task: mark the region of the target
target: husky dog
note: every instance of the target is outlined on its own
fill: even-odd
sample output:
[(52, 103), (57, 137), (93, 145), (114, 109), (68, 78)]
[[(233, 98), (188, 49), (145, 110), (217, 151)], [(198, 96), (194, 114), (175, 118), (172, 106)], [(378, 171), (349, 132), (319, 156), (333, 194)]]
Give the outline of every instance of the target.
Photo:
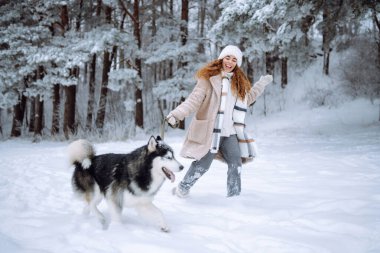
[(95, 151), (93, 145), (86, 140), (81, 139), (70, 144), (68, 148), (70, 161), (75, 167), (72, 178), (72, 183), (74, 191), (84, 198), (85, 204), (84, 213), (94, 212), (102, 224), (105, 229), (107, 225), (106, 220), (104, 216), (97, 207), (104, 197), (107, 202), (111, 216), (114, 221), (121, 222), (121, 215), (123, 206), (135, 207), (139, 214), (144, 218), (158, 225), (162, 231), (168, 232), (169, 230), (162, 213), (152, 202), (154, 196), (159, 190), (166, 178), (174, 183), (175, 177), (174, 172), (182, 171), (183, 167), (175, 158), (173, 151), (168, 145), (163, 142), (158, 135), (156, 139), (152, 136), (147, 144), (127, 154), (110, 154), (95, 155)]

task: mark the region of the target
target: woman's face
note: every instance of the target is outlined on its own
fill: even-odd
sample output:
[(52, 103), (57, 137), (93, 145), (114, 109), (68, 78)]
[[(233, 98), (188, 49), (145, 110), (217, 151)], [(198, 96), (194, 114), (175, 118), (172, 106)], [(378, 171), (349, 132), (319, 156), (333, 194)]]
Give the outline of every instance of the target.
[(237, 64), (237, 60), (236, 57), (235, 57), (231, 55), (227, 55), (227, 56), (223, 58), (223, 64), (222, 62), (223, 69), (224, 71), (228, 73), (228, 72), (232, 72)]

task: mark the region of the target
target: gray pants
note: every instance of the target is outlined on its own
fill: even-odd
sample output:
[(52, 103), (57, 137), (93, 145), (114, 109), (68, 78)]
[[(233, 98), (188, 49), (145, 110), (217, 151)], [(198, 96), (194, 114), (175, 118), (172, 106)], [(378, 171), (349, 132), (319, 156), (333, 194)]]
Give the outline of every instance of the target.
[[(240, 173), (242, 164), (240, 154), (237, 137), (236, 135), (232, 135), (229, 137), (221, 137), (219, 150), (223, 156), (228, 165), (227, 178), (227, 197), (239, 195), (241, 191), (241, 178)], [(190, 189), (203, 174), (209, 169), (212, 162), (216, 155), (215, 153), (208, 152), (205, 156), (200, 159), (193, 162), (190, 167), (183, 179), (178, 186), (179, 190), (186, 195)]]

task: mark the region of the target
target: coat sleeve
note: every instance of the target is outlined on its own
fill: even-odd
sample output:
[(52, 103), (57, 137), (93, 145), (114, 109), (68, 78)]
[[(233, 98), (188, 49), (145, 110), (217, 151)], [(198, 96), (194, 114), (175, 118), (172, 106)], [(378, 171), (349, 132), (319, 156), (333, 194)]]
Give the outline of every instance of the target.
[(184, 118), (197, 111), (201, 105), (204, 100), (206, 96), (207, 91), (209, 90), (211, 85), (210, 84), (208, 80), (202, 79), (198, 79), (197, 83), (193, 90), (184, 102), (183, 102), (170, 112), (177, 120), (183, 120)]
[(264, 81), (258, 80), (253, 86), (250, 91), (247, 95), (248, 97), (247, 102), (248, 106), (252, 105), (256, 100), (263, 92), (265, 88), (266, 84)]

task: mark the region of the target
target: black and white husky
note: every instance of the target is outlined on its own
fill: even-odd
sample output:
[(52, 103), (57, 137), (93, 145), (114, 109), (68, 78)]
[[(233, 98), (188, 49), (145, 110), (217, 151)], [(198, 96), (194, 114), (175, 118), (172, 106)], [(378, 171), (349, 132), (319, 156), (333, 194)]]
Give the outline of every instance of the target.
[(121, 215), (123, 206), (135, 207), (138, 212), (143, 218), (147, 219), (160, 227), (162, 231), (168, 232), (169, 230), (162, 213), (152, 202), (154, 196), (159, 190), (166, 178), (174, 183), (175, 177), (174, 172), (182, 171), (183, 167), (175, 158), (173, 151), (168, 145), (163, 142), (158, 135), (156, 139), (152, 136), (147, 144), (127, 154), (109, 154), (96, 155), (93, 145), (86, 140), (81, 139), (70, 144), (68, 148), (70, 161), (75, 167), (72, 178), (72, 183), (74, 191), (82, 197), (86, 204), (84, 210), (87, 215), (91, 211), (95, 213), (100, 220), (104, 228), (107, 226), (106, 219), (96, 206), (105, 198), (109, 207), (111, 217), (114, 221), (121, 222)]

